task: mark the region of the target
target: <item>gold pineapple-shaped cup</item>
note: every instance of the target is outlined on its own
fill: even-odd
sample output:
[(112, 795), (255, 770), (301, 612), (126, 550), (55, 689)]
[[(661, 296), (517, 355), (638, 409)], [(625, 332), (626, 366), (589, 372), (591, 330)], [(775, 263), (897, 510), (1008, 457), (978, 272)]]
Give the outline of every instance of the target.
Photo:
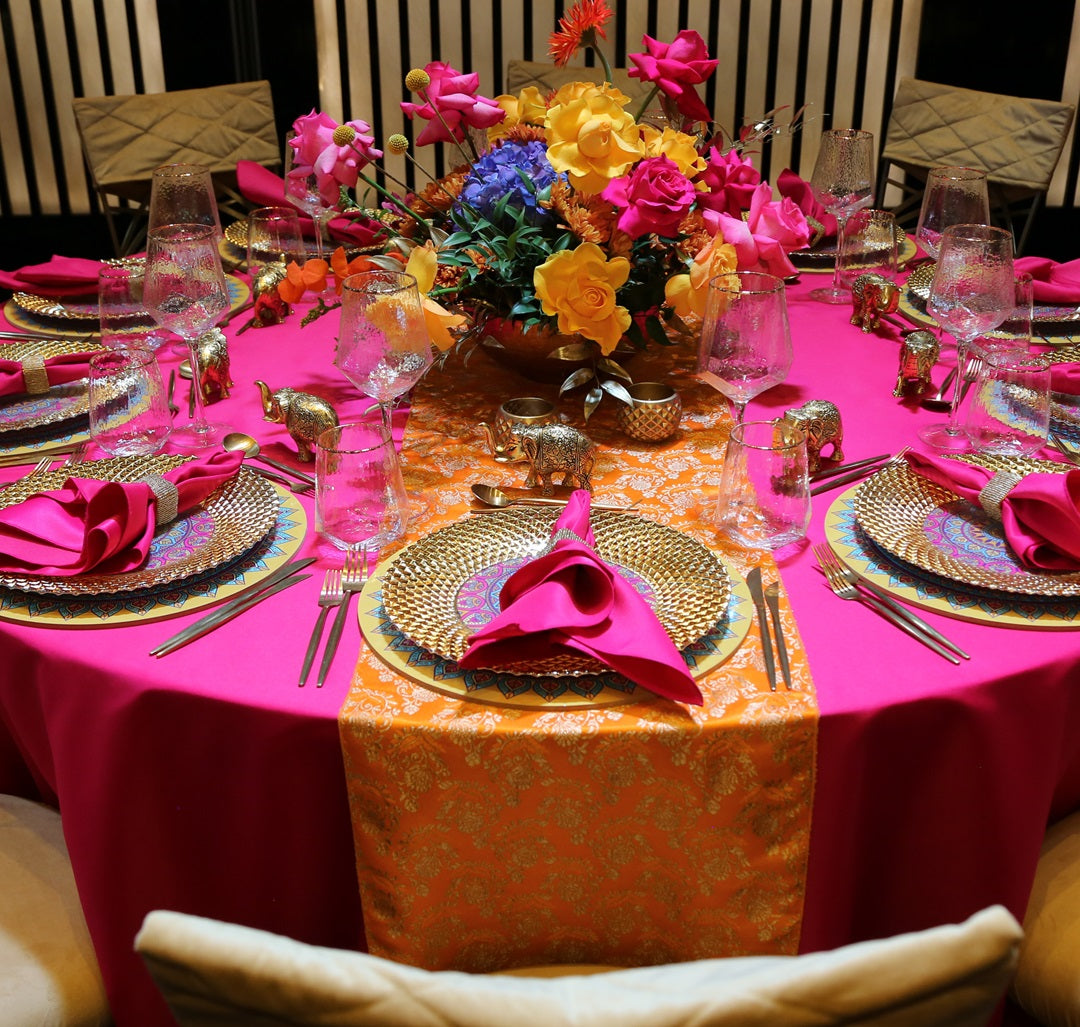
[(681, 419), (682, 405), (678, 393), (667, 384), (656, 382), (639, 382), (625, 386), (633, 399), (633, 404), (619, 404), (617, 412), (618, 428), (630, 437), (642, 441), (652, 442), (665, 440), (676, 433)]

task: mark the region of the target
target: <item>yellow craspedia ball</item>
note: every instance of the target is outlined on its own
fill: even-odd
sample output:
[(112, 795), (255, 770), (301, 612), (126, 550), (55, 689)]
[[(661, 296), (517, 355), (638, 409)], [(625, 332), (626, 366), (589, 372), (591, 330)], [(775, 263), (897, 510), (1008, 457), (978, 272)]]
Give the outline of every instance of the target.
[(430, 77), (427, 72), (422, 69), (413, 69), (408, 72), (405, 81), (406, 87), (412, 92), (416, 92), (427, 87), (431, 81)]
[(407, 153), (409, 145), (408, 140), (403, 134), (395, 133), (390, 136), (387, 141), (387, 148), (391, 154), (399, 155)]
[(332, 138), (335, 145), (341, 147), (349, 145), (356, 136), (356, 130), (348, 124), (344, 124), (339, 126), (334, 130)]

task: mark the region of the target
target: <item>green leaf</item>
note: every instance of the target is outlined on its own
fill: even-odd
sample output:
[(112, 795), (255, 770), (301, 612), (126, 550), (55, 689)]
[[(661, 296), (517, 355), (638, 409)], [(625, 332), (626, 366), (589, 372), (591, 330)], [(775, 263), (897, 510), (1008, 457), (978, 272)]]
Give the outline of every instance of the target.
[(650, 338), (659, 345), (668, 346), (672, 345), (672, 341), (668, 336), (660, 320), (654, 315), (649, 315), (646, 319), (646, 330)]

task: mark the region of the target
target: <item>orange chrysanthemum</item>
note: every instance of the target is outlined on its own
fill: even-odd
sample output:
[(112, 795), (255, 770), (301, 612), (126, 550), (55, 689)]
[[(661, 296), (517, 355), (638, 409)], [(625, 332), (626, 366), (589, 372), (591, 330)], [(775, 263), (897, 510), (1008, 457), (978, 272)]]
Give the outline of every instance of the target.
[(559, 22), (560, 28), (549, 36), (549, 54), (558, 66), (566, 65), (582, 45), (594, 45), (596, 36), (607, 39), (603, 27), (612, 16), (605, 0), (578, 0)]
[(559, 179), (552, 184), (549, 205), (559, 217), (560, 223), (571, 231), (582, 241), (605, 245), (612, 239), (619, 212), (597, 194), (584, 194), (575, 192), (565, 180)]

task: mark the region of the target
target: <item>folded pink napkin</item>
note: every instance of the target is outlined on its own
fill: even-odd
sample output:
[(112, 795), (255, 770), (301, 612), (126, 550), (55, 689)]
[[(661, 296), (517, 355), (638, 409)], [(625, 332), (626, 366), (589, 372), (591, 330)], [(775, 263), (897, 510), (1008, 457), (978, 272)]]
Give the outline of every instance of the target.
[(838, 225), (835, 217), (826, 210), (815, 198), (811, 185), (790, 169), (784, 169), (778, 177), (776, 185), (781, 196), (792, 200), (806, 216), (813, 218), (823, 226), (825, 238), (831, 238), (836, 236)]
[(1033, 294), (1035, 302), (1047, 304), (1080, 304), (1080, 259), (1060, 263), (1048, 258), (1032, 257), (1021, 257), (1014, 261), (1015, 274), (1030, 273), (1033, 280)]
[(1080, 395), (1080, 363), (1071, 362), (1051, 365), (1051, 391), (1074, 395)]
[(35, 494), (0, 511), (0, 572), (70, 577), (91, 570), (101, 573), (121, 573), (137, 569), (145, 562), (157, 523), (164, 523), (191, 509), (235, 475), (244, 457), (238, 453), (218, 452), (187, 462), (161, 476), (162, 480), (121, 483), (70, 477), (61, 488)]
[[(248, 200), (261, 206), (297, 206), (285, 196), (284, 179), (263, 166), (252, 161), (242, 160), (237, 162), (237, 180), (240, 191)], [(328, 233), (331, 240), (360, 248), (368, 248), (379, 245), (386, 237), (385, 227), (361, 212), (343, 212), (328, 221)], [(302, 230), (306, 238), (315, 238), (315, 224), (311, 217), (297, 207)]]
[(54, 255), (45, 263), (25, 267), (12, 272), (0, 271), (0, 288), (50, 296), (82, 295), (96, 293), (101, 261), (75, 257), (63, 257)]
[[(41, 385), (53, 386), (59, 385), (85, 378), (89, 372), (89, 360), (93, 353), (76, 353), (59, 355), (45, 360), (37, 377), (42, 379)], [(46, 391), (27, 384), (25, 373), (26, 366), (23, 362), (0, 358), (0, 397), (21, 395), (31, 392)], [(4, 347), (0, 347), (1, 355)]]
[(1034, 571), (1072, 571), (1080, 569), (1080, 469), (1064, 473), (1036, 472), (1019, 477), (996, 474), (990, 470), (960, 461), (909, 452), (904, 456), (913, 471), (985, 509), (993, 515), (999, 510), (1006, 540), (1021, 563)]
[(467, 668), (485, 668), (546, 658), (563, 652), (582, 653), (596, 659), (653, 693), (700, 706), (703, 698), (682, 657), (647, 602), (620, 573), (605, 564), (596, 553), (590, 522), (590, 494), (576, 489), (552, 530), (550, 550), (516, 571), (505, 583), (500, 596), (501, 613), (472, 635), (460, 665)]

